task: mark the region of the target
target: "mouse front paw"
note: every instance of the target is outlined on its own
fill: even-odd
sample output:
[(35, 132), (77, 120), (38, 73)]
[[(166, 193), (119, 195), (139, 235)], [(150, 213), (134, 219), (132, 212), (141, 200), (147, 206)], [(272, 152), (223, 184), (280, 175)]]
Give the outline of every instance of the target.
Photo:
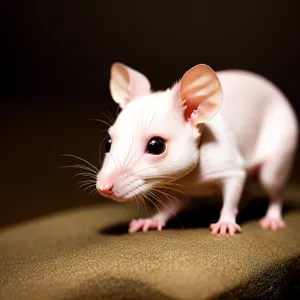
[(262, 229), (270, 229), (273, 231), (277, 231), (277, 230), (286, 228), (286, 224), (282, 218), (279, 218), (266, 216), (260, 220), (259, 223)]
[(133, 220), (130, 222), (129, 229), (129, 233), (137, 232), (137, 231), (141, 230), (144, 232), (148, 231), (150, 229), (155, 229), (159, 231), (163, 230), (162, 229), (166, 224), (166, 222), (162, 220), (151, 218), (147, 218), (149, 219), (139, 219)]
[(242, 230), (240, 226), (235, 222), (221, 221), (217, 221), (219, 222), (210, 225), (210, 228), (212, 232), (212, 235), (216, 235), (219, 234), (222, 236), (226, 236), (227, 231), (231, 237), (232, 236), (236, 233), (240, 233)]

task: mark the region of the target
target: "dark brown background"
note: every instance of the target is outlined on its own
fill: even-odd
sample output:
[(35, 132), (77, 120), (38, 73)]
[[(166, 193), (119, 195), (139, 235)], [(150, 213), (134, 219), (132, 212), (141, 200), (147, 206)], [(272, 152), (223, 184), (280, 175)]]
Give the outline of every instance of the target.
[(72, 153), (83, 157), (98, 165), (98, 147), (103, 134), (99, 130), (104, 128), (99, 124), (89, 121), (90, 118), (103, 118), (108, 109), (115, 115), (116, 107), (109, 96), (108, 83), (110, 65), (115, 61), (121, 61), (145, 73), (150, 79), (155, 89), (167, 88), (189, 68), (198, 63), (207, 63), (217, 70), (228, 68), (242, 68), (261, 73), (271, 79), (286, 93), (299, 115), (300, 110), (299, 89), (299, 72), (300, 66), (299, 31), (300, 25), (297, 1), (119, 1), (37, 1), (29, 0), (25, 1), (2, 1), (0, 8), (1, 15), (0, 82), (1, 155), (0, 226), (6, 226), (13, 223), (59, 210), (97, 201), (101, 198), (84, 195), (76, 187), (76, 180), (72, 179), (73, 172), (56, 168), (75, 162), (59, 156), (63, 153)]

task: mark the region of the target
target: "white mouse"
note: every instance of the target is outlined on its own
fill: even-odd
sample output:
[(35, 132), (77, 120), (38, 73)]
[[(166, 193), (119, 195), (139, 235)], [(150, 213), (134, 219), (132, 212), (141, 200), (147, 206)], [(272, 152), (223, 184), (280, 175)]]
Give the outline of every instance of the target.
[(247, 179), (255, 174), (269, 198), (269, 205), (266, 215), (260, 222), (262, 228), (276, 230), (286, 226), (282, 216), (282, 193), (290, 173), (297, 145), (298, 131), (298, 124), (295, 113), (285, 96), (276, 86), (266, 79), (251, 72), (230, 70), (215, 72), (207, 65), (199, 64), (185, 73), (181, 80), (165, 91), (153, 92), (147, 78), (137, 71), (121, 63), (114, 63), (111, 68), (110, 90), (113, 99), (122, 109), (115, 122), (108, 130), (109, 137), (106, 143), (106, 152), (102, 167), (97, 176), (96, 188), (101, 194), (120, 202), (148, 199), (158, 208), (158, 213), (151, 218), (132, 220), (129, 226), (129, 232), (153, 229), (161, 230), (171, 218), (184, 208), (190, 196), (207, 196), (222, 193), (223, 203), (218, 222), (210, 225), (211, 233), (224, 236), (227, 232), (232, 236), (237, 232), (241, 232), (241, 228), (236, 222), (241, 195)]

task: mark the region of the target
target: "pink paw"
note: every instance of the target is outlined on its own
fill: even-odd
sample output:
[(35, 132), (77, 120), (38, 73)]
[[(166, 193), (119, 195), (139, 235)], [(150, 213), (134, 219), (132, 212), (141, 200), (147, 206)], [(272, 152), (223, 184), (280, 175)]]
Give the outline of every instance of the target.
[(156, 229), (159, 231), (163, 230), (162, 229), (166, 224), (165, 222), (161, 220), (154, 219), (148, 218), (150, 219), (141, 219), (133, 220), (130, 222), (129, 229), (129, 233), (131, 233), (139, 231), (141, 228), (144, 233), (150, 229)]
[(266, 229), (270, 229), (274, 231), (277, 231), (278, 229), (282, 229), (286, 228), (286, 223), (282, 220), (284, 219), (278, 218), (274, 218), (266, 216), (260, 220), (259, 223), (261, 227), (261, 228)]
[(210, 229), (212, 230), (212, 235), (217, 235), (219, 232), (221, 236), (225, 236), (227, 232), (228, 232), (230, 236), (232, 236), (237, 232), (241, 232), (242, 230), (240, 226), (234, 222), (218, 221), (220, 222), (215, 223), (210, 225)]

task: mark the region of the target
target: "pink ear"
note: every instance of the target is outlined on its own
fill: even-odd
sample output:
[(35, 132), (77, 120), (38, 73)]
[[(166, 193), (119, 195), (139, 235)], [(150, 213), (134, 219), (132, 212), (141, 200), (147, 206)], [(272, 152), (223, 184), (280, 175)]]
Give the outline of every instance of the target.
[(147, 78), (142, 74), (134, 70), (123, 64), (119, 63), (114, 63), (111, 68), (110, 89), (111, 95), (114, 101), (119, 104), (122, 109), (131, 101), (136, 98), (141, 97), (147, 95), (151, 93), (151, 87), (149, 82)]
[(180, 83), (180, 96), (183, 103), (185, 107), (185, 117), (187, 121), (191, 122), (195, 126), (199, 124), (207, 121), (214, 117), (217, 113), (221, 106), (222, 102), (222, 90), (220, 82), (216, 74), (208, 65), (201, 64), (194, 67), (187, 72), (183, 77)]

